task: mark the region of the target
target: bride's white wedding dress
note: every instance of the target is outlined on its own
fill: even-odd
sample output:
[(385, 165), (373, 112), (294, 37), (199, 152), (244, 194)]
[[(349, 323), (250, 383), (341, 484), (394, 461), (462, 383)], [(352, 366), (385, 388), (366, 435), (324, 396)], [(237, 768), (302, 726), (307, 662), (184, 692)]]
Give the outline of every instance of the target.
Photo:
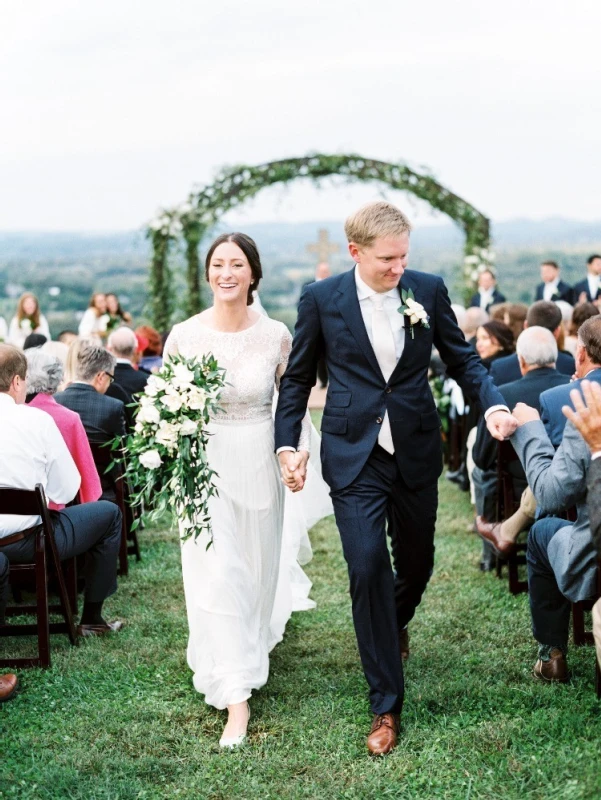
[[(220, 404), (224, 411), (211, 420), (207, 459), (217, 474), (218, 497), (211, 498), (209, 509), (215, 542), (208, 549), (202, 537), (196, 542), (189, 540), (182, 545), (182, 569), (189, 627), (188, 662), (194, 673), (193, 683), (209, 704), (219, 709), (246, 700), (267, 681), (270, 649), (281, 640), (291, 611), (314, 607), (308, 596), (311, 584), (299, 565), (312, 558), (307, 528), (333, 511), (326, 486), (314, 466), (302, 492), (296, 495), (284, 489), (274, 448), (272, 408), (273, 393), (286, 367), (292, 339), (285, 325), (262, 315), (248, 330), (232, 333), (216, 332), (194, 317), (173, 327), (164, 349), (167, 355), (179, 352), (187, 358), (212, 353), (226, 373), (226, 384)], [(318, 438), (306, 416), (298, 449), (309, 449), (311, 437)], [(312, 453), (318, 462), (318, 449)]]

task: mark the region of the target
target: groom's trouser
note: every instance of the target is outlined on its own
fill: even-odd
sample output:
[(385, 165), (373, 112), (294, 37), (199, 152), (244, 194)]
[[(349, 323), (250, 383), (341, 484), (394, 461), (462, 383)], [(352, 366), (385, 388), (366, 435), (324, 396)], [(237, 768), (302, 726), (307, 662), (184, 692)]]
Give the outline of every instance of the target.
[[(395, 458), (377, 444), (363, 469), (351, 485), (331, 493), (336, 519), (349, 572), (354, 624), (364, 673), (370, 689), (371, 710), (377, 714), (401, 712), (404, 693), (404, 681), (399, 646), (399, 631), (412, 619), (432, 572), (434, 557), (434, 533), (437, 505), (437, 484), (418, 490), (410, 490), (402, 479)], [(393, 572), (386, 537), (387, 521), (396, 575)]]

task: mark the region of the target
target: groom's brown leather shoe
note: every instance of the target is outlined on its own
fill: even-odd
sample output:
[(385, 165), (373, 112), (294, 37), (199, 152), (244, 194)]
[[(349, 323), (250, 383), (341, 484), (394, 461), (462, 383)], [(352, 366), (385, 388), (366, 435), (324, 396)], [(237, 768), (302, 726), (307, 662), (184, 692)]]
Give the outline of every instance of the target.
[(392, 751), (397, 744), (400, 724), (400, 715), (391, 713), (374, 715), (371, 730), (367, 740), (367, 747), (371, 754), (376, 755), (383, 755)]
[(476, 531), (480, 537), (491, 544), (498, 555), (507, 556), (511, 554), (515, 549), (515, 542), (501, 537), (501, 527), (502, 523), (488, 523), (483, 517), (479, 516), (476, 519)]

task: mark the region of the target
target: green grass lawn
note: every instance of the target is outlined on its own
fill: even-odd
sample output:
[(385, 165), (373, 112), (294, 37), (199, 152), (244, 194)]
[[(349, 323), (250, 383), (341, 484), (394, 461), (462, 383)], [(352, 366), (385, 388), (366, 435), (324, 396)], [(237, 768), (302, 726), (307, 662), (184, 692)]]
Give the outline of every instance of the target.
[(352, 626), (346, 574), (334, 521), (323, 521), (313, 531), (314, 559), (308, 568), (318, 609), (292, 616), (285, 639), (273, 652), (270, 681), (253, 699), (248, 744), (238, 752), (220, 752), (217, 744), (225, 715), (206, 706), (191, 684), (191, 674), (185, 662), (186, 626), (177, 539), (170, 533), (148, 529), (142, 534), (143, 562), (134, 566), (107, 607), (110, 617), (126, 617), (128, 624), (122, 634), (70, 648), (65, 637), (54, 637), (53, 666), (49, 671), (31, 670), (20, 673), (21, 691), (15, 700), (1, 706), (0, 798), (290, 798), (601, 798), (600, 708), (593, 691), (593, 649), (571, 650), (572, 683), (565, 686), (539, 685), (530, 675), (536, 651), (530, 633), (527, 596), (510, 597), (505, 581), (478, 572), (479, 541), (466, 532), (470, 511), (465, 495), (442, 480), (435, 574), (411, 628), (412, 654), (407, 667), (407, 694), (400, 747), (390, 756), (373, 760), (364, 748), (371, 717)]

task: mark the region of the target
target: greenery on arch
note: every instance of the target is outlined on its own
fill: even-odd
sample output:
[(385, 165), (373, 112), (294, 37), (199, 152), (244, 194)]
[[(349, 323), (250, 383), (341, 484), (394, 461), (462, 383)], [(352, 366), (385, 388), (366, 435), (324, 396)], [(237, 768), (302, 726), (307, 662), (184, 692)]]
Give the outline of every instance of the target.
[(465, 232), (465, 256), (462, 277), (466, 297), (473, 292), (478, 271), (491, 264), (492, 255), (489, 251), (490, 229), (489, 220), (469, 203), (442, 185), (430, 174), (416, 171), (403, 163), (390, 163), (352, 154), (342, 155), (312, 154), (303, 157), (278, 160), (254, 166), (240, 165), (224, 168), (212, 183), (191, 194), (186, 202), (176, 208), (163, 211), (150, 223), (147, 232), (152, 244), (151, 287), (153, 322), (161, 332), (169, 328), (173, 306), (171, 271), (169, 265), (169, 251), (172, 243), (183, 237), (187, 264), (187, 285), (186, 312), (191, 315), (202, 309), (202, 298), (198, 249), (202, 240), (224, 214), (257, 195), (261, 190), (275, 184), (286, 183), (303, 178), (317, 182), (335, 175), (352, 182), (379, 182), (393, 189), (407, 191), (448, 216)]

